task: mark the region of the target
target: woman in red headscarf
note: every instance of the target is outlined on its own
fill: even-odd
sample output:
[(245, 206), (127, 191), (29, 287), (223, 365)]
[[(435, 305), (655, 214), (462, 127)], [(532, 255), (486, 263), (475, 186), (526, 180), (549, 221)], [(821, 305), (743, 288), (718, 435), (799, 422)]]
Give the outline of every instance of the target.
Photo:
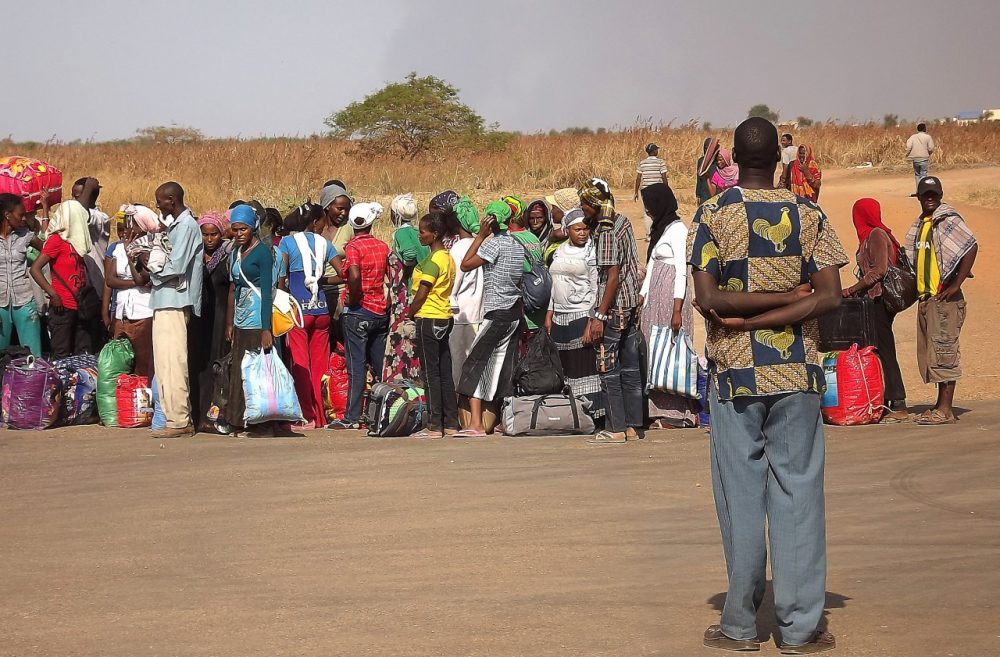
[(901, 422), (909, 419), (905, 401), (906, 393), (896, 355), (895, 341), (892, 326), (895, 315), (886, 308), (882, 299), (882, 281), (890, 265), (897, 265), (900, 246), (890, 229), (883, 223), (879, 203), (875, 199), (863, 198), (854, 203), (853, 220), (859, 238), (859, 247), (856, 257), (858, 265), (858, 282), (842, 291), (845, 297), (867, 295), (872, 301), (876, 348), (883, 367), (886, 400), (890, 412), (883, 417), (883, 422)]
[(787, 178), (790, 190), (796, 195), (814, 202), (818, 201), (821, 182), (821, 172), (817, 163), (814, 158), (812, 147), (803, 144), (799, 146), (797, 159), (792, 161), (788, 166)]

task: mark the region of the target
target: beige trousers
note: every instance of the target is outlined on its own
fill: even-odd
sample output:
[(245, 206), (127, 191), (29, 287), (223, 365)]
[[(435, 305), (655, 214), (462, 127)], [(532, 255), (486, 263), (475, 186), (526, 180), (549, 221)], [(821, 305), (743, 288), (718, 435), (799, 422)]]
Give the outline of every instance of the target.
[(158, 309), (154, 311), (152, 334), (153, 350), (155, 369), (159, 390), (159, 399), (166, 418), (166, 427), (175, 429), (184, 428), (191, 424), (191, 412), (188, 363), (187, 330), (190, 314), (190, 308), (183, 309)]

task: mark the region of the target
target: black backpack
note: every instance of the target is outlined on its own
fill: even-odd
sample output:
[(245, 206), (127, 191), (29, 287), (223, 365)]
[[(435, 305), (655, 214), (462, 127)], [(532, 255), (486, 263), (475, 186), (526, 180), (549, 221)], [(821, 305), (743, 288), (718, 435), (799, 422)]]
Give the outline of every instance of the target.
[(558, 350), (548, 333), (540, 328), (530, 342), (525, 357), (517, 364), (513, 376), (513, 386), (516, 395), (521, 396), (561, 394), (566, 386)]
[(531, 266), (531, 271), (522, 274), (521, 290), (525, 314), (531, 314), (549, 307), (552, 288), (552, 278), (543, 258), (536, 260), (525, 244), (521, 243), (527, 260)]

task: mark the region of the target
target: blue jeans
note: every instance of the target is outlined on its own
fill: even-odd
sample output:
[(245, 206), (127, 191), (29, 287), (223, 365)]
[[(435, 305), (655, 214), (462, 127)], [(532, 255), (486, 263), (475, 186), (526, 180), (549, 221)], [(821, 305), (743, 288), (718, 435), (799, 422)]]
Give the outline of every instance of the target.
[(764, 595), (769, 542), (776, 616), (784, 643), (801, 644), (810, 641), (821, 619), (825, 601), (826, 557), (824, 491), (824, 439), (819, 395), (805, 392), (721, 401), (711, 384), (708, 396), (711, 416), (711, 465), (714, 496), (726, 560), (729, 585), (721, 620), (722, 631), (733, 639), (751, 639), (757, 637), (756, 614)]
[(606, 430), (620, 434), (630, 427), (639, 428), (643, 426), (645, 404), (640, 366), (640, 334), (635, 320), (637, 313), (630, 309), (622, 311), (612, 310), (609, 319), (605, 322), (603, 342), (597, 349), (597, 366), (606, 403)]
[(918, 184), (924, 178), (928, 176), (929, 168), (929, 160), (917, 160), (912, 162), (916, 184)]
[(11, 306), (0, 308), (0, 349), (10, 346), (13, 330), (16, 329), (19, 344), (29, 349), (34, 356), (41, 356), (41, 322), (35, 301), (31, 300), (24, 305), (15, 307)]
[(373, 376), (376, 381), (381, 380), (389, 321), (387, 315), (377, 315), (363, 308), (358, 310), (346, 311), (340, 317), (349, 381), (347, 407), (345, 421), (351, 423), (359, 422), (362, 409), (362, 399), (365, 391), (367, 374), (366, 365), (371, 367)]

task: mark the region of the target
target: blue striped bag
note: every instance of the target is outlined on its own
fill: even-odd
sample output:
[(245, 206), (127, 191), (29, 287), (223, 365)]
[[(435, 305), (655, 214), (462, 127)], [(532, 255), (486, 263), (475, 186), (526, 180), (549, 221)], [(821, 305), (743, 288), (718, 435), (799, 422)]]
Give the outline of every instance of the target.
[(698, 385), (698, 360), (689, 336), (681, 329), (675, 334), (668, 326), (652, 326), (648, 351), (648, 374), (647, 391), (659, 391), (699, 400)]

